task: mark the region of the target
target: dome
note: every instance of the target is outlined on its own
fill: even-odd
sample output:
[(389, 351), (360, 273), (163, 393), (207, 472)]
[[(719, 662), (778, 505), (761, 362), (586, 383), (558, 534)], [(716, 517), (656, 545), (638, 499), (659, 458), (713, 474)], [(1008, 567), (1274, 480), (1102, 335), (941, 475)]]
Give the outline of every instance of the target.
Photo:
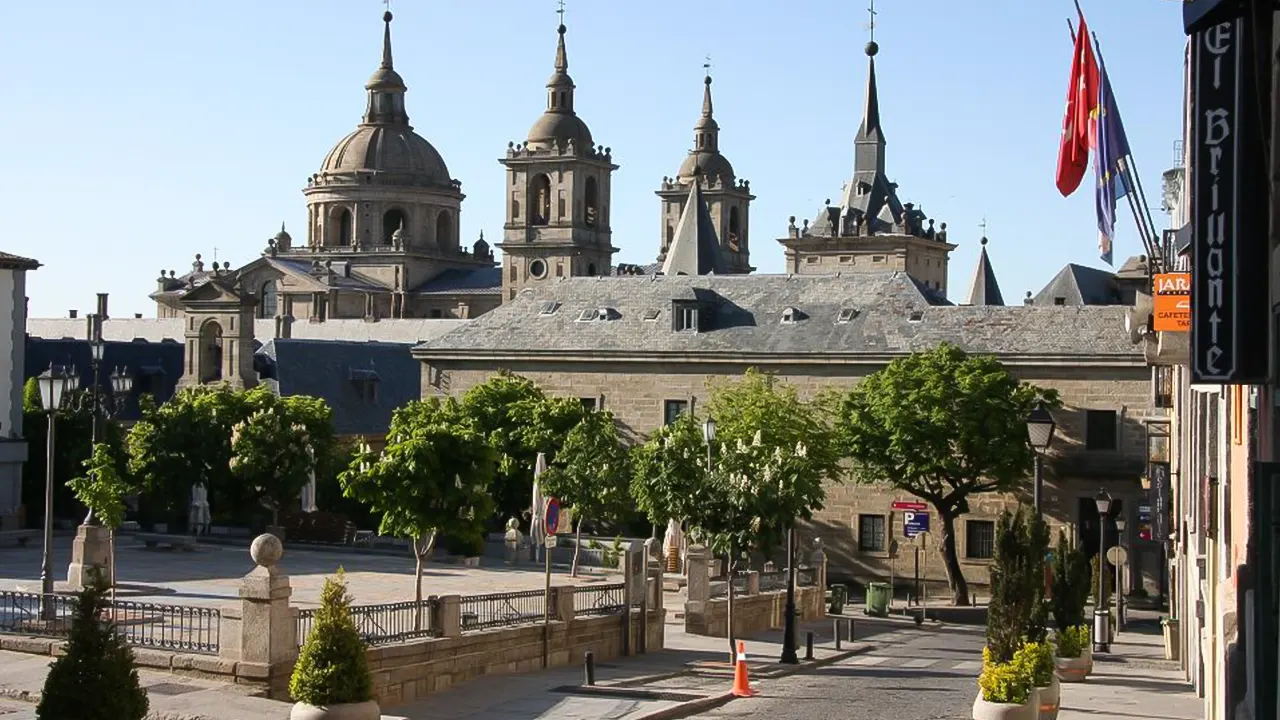
[(592, 147), (593, 143), (591, 132), (584, 121), (574, 114), (555, 112), (546, 112), (532, 125), (527, 138), (530, 143), (539, 144), (552, 144), (565, 145), (571, 138), (576, 148), (581, 149)]
[(341, 174), (363, 171), (416, 175), (432, 183), (449, 184), (451, 180), (446, 164), (437, 150), (425, 139), (406, 126), (362, 125), (337, 143), (326, 157), (320, 170), (320, 174)]
[(381, 67), (375, 71), (366, 84), (365, 88), (369, 90), (378, 89), (397, 89), (402, 91), (407, 89), (403, 79), (398, 72), (391, 68)]
[(678, 172), (678, 178), (685, 183), (693, 177), (695, 168), (700, 167), (704, 176), (709, 179), (715, 178), (726, 184), (731, 184), (735, 178), (734, 170), (730, 162), (720, 152), (691, 152), (685, 159)]

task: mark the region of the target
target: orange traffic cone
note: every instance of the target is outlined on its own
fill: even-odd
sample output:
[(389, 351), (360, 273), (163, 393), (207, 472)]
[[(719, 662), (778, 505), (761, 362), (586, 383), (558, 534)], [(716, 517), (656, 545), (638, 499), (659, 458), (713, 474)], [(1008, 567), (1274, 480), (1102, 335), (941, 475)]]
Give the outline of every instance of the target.
[(750, 688), (746, 661), (747, 659), (744, 641), (739, 641), (735, 667), (734, 682), (732, 694), (737, 697), (750, 697), (756, 693)]

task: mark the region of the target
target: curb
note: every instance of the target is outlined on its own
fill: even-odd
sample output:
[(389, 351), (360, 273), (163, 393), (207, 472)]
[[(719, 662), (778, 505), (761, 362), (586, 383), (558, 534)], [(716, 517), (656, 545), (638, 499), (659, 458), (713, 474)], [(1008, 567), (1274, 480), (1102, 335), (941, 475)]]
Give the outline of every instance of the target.
[(725, 692), (720, 694), (681, 703), (674, 706), (659, 710), (640, 716), (635, 720), (677, 720), (720, 707), (735, 699), (733, 692)]

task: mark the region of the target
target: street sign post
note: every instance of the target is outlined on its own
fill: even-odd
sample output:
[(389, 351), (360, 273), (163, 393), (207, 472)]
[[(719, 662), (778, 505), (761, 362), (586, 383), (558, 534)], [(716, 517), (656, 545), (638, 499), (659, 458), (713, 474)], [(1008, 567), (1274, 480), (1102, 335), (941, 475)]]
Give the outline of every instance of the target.
[(543, 643), (543, 656), (544, 668), (549, 667), (549, 631), (551, 600), (551, 549), (556, 546), (556, 533), (558, 529), (560, 514), (560, 504), (556, 498), (552, 497), (547, 499), (544, 512), (544, 527), (546, 535), (545, 570)]
[(923, 502), (909, 501), (893, 501), (891, 506), (893, 510), (912, 511), (925, 511), (928, 509), (928, 505)]
[(903, 512), (904, 520), (903, 526), (904, 532), (904, 538), (913, 539), (917, 536), (930, 530), (930, 517), (928, 512), (913, 510)]
[(547, 537), (557, 534), (561, 508), (559, 502), (556, 498), (552, 497), (547, 500), (544, 515), (544, 526)]

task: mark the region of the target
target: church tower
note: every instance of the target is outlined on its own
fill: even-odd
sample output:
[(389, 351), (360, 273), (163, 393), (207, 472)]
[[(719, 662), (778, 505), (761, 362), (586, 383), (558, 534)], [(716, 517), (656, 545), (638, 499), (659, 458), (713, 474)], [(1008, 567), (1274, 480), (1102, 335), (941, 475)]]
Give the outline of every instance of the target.
[(502, 301), (512, 300), (522, 289), (564, 277), (610, 275), (614, 248), (611, 243), (610, 218), (611, 173), (619, 167), (613, 164), (610, 149), (594, 143), (588, 126), (574, 111), (574, 83), (569, 75), (565, 39), (566, 27), (562, 22), (558, 28), (558, 42), (553, 73), (547, 83), (547, 109), (530, 130), (526, 142), (509, 144), (506, 156), (499, 161), (506, 167), (507, 210), (503, 241), (498, 247), (503, 251)]
[(749, 204), (753, 200), (747, 180), (736, 180), (732, 165), (719, 150), (719, 126), (714, 118), (711, 90), (712, 80), (709, 74), (704, 78), (704, 90), (701, 116), (695, 126), (694, 144), (674, 178), (664, 177), (661, 188), (656, 193), (661, 200), (661, 238), (658, 262), (665, 265), (667, 256), (676, 237), (695, 178), (700, 177), (700, 195), (706, 204), (719, 245), (721, 258), (717, 264), (726, 274), (745, 274), (754, 270), (749, 261)]

